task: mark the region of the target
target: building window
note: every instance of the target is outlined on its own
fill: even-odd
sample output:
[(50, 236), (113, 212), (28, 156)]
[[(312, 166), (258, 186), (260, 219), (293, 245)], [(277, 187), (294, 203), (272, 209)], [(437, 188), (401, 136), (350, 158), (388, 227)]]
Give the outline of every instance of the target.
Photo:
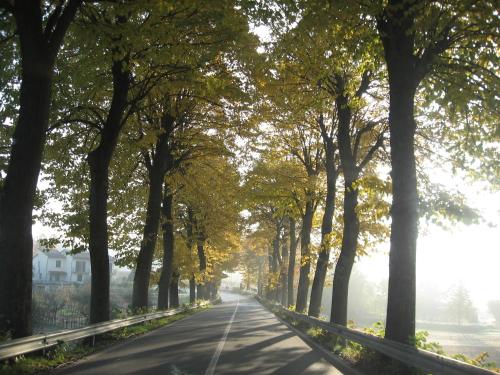
[(82, 274), (78, 274), (77, 276), (77, 280), (78, 282), (82, 282), (83, 278), (83, 275)]
[(75, 272), (80, 273), (84, 273), (85, 271), (85, 262), (83, 261), (76, 261), (75, 268)]
[(56, 268), (61, 268), (61, 260), (56, 260)]

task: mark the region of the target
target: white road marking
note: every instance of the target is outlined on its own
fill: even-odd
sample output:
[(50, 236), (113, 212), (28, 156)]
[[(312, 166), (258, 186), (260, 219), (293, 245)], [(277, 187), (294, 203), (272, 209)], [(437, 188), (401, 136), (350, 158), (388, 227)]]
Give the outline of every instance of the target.
[(232, 324), (234, 320), (239, 304), (239, 295), (238, 298), (236, 306), (231, 318), (227, 326), (215, 352), (207, 369), (205, 373), (205, 375), (213, 375), (219, 358), (222, 351), (225, 343)]

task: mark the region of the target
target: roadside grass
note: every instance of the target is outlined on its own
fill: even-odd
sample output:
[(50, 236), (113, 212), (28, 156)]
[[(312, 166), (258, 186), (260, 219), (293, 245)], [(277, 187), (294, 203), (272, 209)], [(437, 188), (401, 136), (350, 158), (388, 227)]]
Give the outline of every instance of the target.
[[(367, 374), (401, 374), (401, 368), (399, 363), (371, 349), (352, 341), (346, 340), (318, 327), (311, 326), (304, 322), (293, 319), (283, 314), (275, 307), (269, 304), (265, 303), (266, 307), (283, 320), (304, 333), (324, 348), (338, 355), (353, 367)], [(495, 372), (500, 373), (500, 369), (495, 362), (488, 361), (488, 353), (484, 352), (475, 357), (469, 357), (463, 354), (450, 355), (445, 353), (441, 345), (436, 342), (430, 342), (428, 339), (429, 333), (426, 331), (418, 331), (414, 339), (415, 347), (442, 355)], [(385, 328), (382, 322), (377, 322), (373, 326), (362, 329), (362, 332), (383, 338), (385, 333)], [(415, 369), (415, 374), (421, 375), (428, 374), (427, 372)], [(353, 322), (348, 322), (348, 328), (357, 329)]]
[(144, 334), (204, 310), (208, 309), (210, 305), (205, 305), (188, 311), (182, 312), (172, 316), (153, 320), (144, 323), (118, 329), (109, 333), (103, 334), (97, 337), (93, 346), (86, 342), (74, 343), (63, 343), (52, 348), (47, 349), (43, 355), (36, 353), (18, 357), (14, 360), (4, 363), (0, 363), (0, 375), (25, 375), (46, 374), (56, 368), (76, 361), (84, 357), (104, 349), (125, 339)]

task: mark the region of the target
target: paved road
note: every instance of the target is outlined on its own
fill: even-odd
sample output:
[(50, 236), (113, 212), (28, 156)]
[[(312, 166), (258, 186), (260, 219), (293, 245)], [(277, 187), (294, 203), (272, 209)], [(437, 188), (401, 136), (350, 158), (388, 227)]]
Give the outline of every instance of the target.
[(302, 374), (312, 375), (341, 374), (321, 354), (310, 347), (253, 299), (225, 293), (223, 297), (224, 303), (206, 311), (196, 314), (150, 333), (118, 344), (54, 373), (58, 375), (72, 374), (76, 375), (133, 374), (145, 375), (160, 374), (165, 375), (260, 374), (281, 374), (285, 375)]

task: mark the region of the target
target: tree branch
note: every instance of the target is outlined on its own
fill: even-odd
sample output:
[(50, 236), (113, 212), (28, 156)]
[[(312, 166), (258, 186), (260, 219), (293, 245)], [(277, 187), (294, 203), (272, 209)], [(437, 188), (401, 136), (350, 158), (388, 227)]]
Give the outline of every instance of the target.
[(360, 164), (357, 168), (357, 173), (361, 172), (366, 165), (371, 161), (375, 153), (382, 145), (384, 141), (384, 137), (385, 131), (388, 129), (384, 129), (379, 135), (376, 142), (370, 149)]
[(362, 78), (359, 86), (355, 94), (356, 97), (359, 98), (368, 90), (371, 80), (372, 74), (370, 70), (367, 70), (363, 72)]
[(49, 45), (49, 52), (54, 59), (61, 45), (67, 30), (74, 19), (77, 12), (83, 1), (84, 0), (69, 0), (57, 21), (57, 23), (55, 24), (53, 32), (50, 33), (50, 39), (47, 40)]
[(359, 148), (359, 147), (363, 134), (373, 129), (378, 123), (379, 122), (370, 121), (361, 129), (356, 133), (354, 146), (353, 149), (353, 155), (356, 159)]

